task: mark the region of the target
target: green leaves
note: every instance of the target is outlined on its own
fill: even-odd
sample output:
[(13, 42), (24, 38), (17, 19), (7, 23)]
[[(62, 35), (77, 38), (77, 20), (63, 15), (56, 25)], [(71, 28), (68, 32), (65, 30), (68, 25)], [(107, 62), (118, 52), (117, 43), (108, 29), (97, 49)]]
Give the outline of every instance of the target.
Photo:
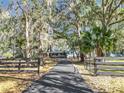
[(114, 46), (115, 46), (116, 42), (117, 41), (115, 36), (113, 35), (114, 33), (113, 34), (112, 30), (105, 31), (105, 30), (100, 27), (96, 26), (95, 25), (91, 31), (83, 32), (83, 35), (81, 41), (81, 51), (85, 52), (83, 53), (88, 53), (94, 50), (97, 46), (99, 43), (99, 47), (106, 51), (108, 51), (113, 50)]

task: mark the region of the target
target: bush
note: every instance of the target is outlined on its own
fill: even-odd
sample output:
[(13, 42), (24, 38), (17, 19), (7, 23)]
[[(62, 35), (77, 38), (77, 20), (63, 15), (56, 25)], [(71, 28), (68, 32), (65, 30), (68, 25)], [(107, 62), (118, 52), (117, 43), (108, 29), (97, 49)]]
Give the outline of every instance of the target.
[(9, 52), (7, 52), (3, 54), (4, 57), (9, 58), (13, 57), (13, 54)]

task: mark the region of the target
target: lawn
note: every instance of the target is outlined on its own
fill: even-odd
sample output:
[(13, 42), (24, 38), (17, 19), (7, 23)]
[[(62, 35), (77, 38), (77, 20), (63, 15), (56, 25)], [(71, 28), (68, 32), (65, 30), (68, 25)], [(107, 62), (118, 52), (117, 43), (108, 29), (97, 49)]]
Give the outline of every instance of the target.
[(40, 77), (46, 73), (51, 69), (52, 69), (52, 68), (56, 63), (54, 60), (50, 59), (46, 59), (45, 64), (43, 67), (41, 65), (40, 71), (40, 75), (39, 75), (36, 73), (21, 73), (17, 74), (19, 73), (15, 73), (11, 74), (13, 73), (5, 74), (0, 74), (0, 93), (22, 93), (22, 91), (26, 89), (31, 83), (32, 80), (36, 80), (40, 78), (38, 77)]
[(79, 71), (79, 72), (82, 76), (82, 78), (84, 78), (87, 84), (89, 84), (91, 88), (95, 91), (105, 93), (124, 93), (124, 77), (120, 77), (108, 76), (94, 76), (90, 75), (90, 73), (86, 70), (85, 69), (83, 65), (84, 64), (77, 62), (79, 63), (73, 62), (75, 67), (77, 67)]
[(124, 60), (108, 60), (111, 62), (124, 62)]

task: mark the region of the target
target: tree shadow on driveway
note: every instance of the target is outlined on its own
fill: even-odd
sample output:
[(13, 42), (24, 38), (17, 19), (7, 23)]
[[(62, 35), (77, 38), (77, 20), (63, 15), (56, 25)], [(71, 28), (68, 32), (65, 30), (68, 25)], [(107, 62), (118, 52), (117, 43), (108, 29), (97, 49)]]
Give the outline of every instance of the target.
[(82, 78), (80, 74), (79, 75), (78, 71), (75, 71), (78, 69), (75, 70), (74, 66), (70, 63), (66, 61), (61, 61), (59, 64), (54, 67), (54, 69), (47, 74), (43, 76), (38, 80), (32, 82), (31, 86), (29, 86), (25, 91), (24, 89), (23, 93), (94, 93), (85, 82)]

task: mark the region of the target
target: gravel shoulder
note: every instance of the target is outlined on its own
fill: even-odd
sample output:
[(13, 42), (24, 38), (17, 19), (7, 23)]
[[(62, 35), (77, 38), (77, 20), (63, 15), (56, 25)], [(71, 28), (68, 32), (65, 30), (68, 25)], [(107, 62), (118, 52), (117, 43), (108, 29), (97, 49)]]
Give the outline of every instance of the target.
[(106, 76), (91, 76), (89, 72), (86, 70), (84, 68), (83, 64), (78, 62), (73, 62), (74, 66), (79, 70), (79, 72), (81, 75), (85, 80), (88, 85), (90, 85), (91, 88), (95, 91), (100, 91), (97, 93), (102, 93), (100, 92), (105, 93), (124, 93), (124, 77), (120, 77)]

